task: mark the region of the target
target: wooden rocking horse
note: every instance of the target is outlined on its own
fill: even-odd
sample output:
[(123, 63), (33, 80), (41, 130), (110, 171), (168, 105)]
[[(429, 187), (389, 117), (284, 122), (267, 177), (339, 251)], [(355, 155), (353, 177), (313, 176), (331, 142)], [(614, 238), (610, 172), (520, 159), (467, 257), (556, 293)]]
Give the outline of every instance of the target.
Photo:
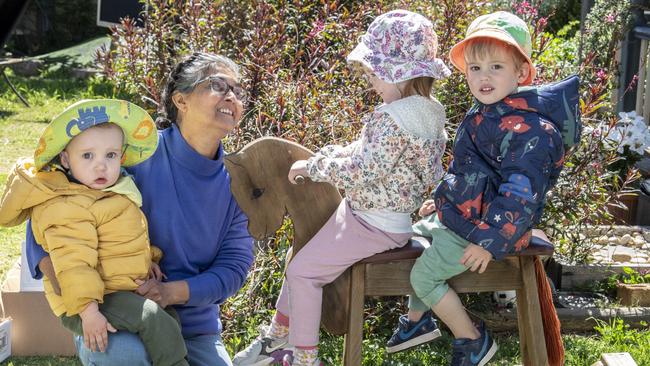
[[(224, 158), (232, 180), (231, 189), (242, 209), (249, 217), (249, 231), (254, 238), (263, 239), (273, 235), (282, 224), (286, 213), (293, 219), (295, 235), (291, 250), (298, 252), (325, 223), (337, 207), (342, 198), (336, 188), (328, 184), (308, 181), (300, 185), (292, 185), (286, 177), (293, 162), (313, 156), (312, 152), (298, 144), (277, 138), (262, 138), (248, 144), (240, 151)], [(406, 295), (413, 292), (409, 280), (410, 272), (415, 260), (429, 244), (425, 238), (414, 238), (405, 247), (378, 254), (357, 263), (324, 289), (321, 325), (331, 334), (345, 335), (343, 364), (347, 366), (361, 366), (362, 353), (363, 309), (365, 296), (393, 296)], [(523, 365), (546, 366), (548, 362), (533, 259), (535, 255), (552, 255), (554, 246), (535, 239), (528, 248), (501, 261), (491, 263), (483, 274), (468, 271), (452, 279), (449, 284), (459, 293), (487, 291), (516, 290), (519, 334)], [(542, 232), (536, 232), (534, 236), (545, 238)]]

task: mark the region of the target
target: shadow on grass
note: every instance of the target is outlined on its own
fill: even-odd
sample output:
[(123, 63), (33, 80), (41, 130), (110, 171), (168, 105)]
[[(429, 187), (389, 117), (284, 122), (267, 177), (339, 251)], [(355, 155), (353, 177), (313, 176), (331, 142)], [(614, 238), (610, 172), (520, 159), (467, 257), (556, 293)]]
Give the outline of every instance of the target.
[(7, 118), (12, 116), (16, 114), (16, 112), (15, 111), (11, 111), (3, 110), (0, 109), (0, 119)]

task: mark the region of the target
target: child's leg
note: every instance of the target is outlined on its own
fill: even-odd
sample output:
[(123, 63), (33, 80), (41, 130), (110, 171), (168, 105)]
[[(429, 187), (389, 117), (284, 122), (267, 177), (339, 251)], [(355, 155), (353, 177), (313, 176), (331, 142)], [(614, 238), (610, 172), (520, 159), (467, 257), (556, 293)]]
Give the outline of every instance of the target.
[(412, 234), (392, 234), (386, 233), (367, 224), (354, 216), (346, 200), (343, 200), (337, 211), (319, 231), (297, 254), (288, 266), (287, 275), (291, 324), (289, 339), (289, 343), (298, 347), (308, 348), (317, 346), (322, 304), (322, 287), (335, 279), (349, 267), (360, 260), (381, 252), (404, 245)]
[(179, 323), (169, 314), (153, 301), (131, 292), (119, 291), (104, 296), (104, 303), (100, 305), (100, 311), (115, 328), (137, 333), (143, 341), (145, 347), (155, 366), (164, 365), (189, 365), (185, 359), (187, 352)]
[(289, 332), (289, 318), (288, 291), (286, 279), (282, 283), (280, 294), (276, 303), (276, 312), (271, 321), (271, 326), (267, 335), (273, 338), (282, 338), (287, 336)]
[(60, 316), (60, 319), (64, 327), (72, 332), (77, 335), (82, 336), (83, 336), (82, 322), (80, 316), (76, 315), (69, 317), (64, 314)]
[(407, 316), (410, 321), (415, 322), (419, 321), (425, 312), (431, 308), (422, 302), (415, 294), (409, 296), (409, 301), (408, 306), (409, 310)]
[(416, 294), (424, 304), (429, 305), (439, 318), (446, 323), (456, 338), (453, 342), (453, 356), (451, 364), (456, 365), (485, 365), (494, 355), (498, 348), (482, 322), (478, 330), (472, 323), (455, 291), (448, 287), (446, 280), (467, 270), (460, 262), (468, 243), (467, 241), (445, 228), (444, 230), (437, 230), (432, 238), (432, 245), (424, 251), (423, 255), (417, 259), (411, 273), (411, 282)]
[(437, 304), (433, 305), (432, 309), (439, 319), (445, 323), (453, 334), (455, 338), (478, 339), (480, 334), (469, 317), (463, 305), (455, 291), (450, 288)]
[[(432, 231), (432, 245), (424, 251), (421, 257), (417, 259), (411, 273), (411, 282), (418, 298), (411, 298), (410, 305), (427, 304), (436, 314), (450, 329), (456, 338), (468, 338), (473, 339), (478, 338), (478, 332), (473, 325), (457, 295), (447, 284), (447, 280), (467, 270), (467, 267), (459, 263), (469, 242), (460, 237), (436, 222), (435, 224), (440, 225), (439, 229)], [(416, 307), (413, 315), (417, 316), (422, 306)]]

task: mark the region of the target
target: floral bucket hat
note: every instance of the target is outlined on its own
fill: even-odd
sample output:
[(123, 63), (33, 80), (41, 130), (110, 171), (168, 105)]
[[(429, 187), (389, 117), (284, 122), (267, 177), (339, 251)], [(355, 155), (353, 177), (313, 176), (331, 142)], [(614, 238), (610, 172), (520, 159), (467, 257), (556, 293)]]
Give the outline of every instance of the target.
[(41, 169), (60, 153), (74, 137), (90, 127), (109, 122), (117, 124), (123, 130), (125, 139), (124, 144), (124, 153), (122, 159), (122, 166), (132, 166), (140, 163), (149, 158), (156, 150), (158, 139), (157, 131), (152, 117), (142, 108), (132, 103), (123, 100), (111, 99), (98, 99), (96, 100), (82, 100), (66, 108), (62, 113), (55, 117), (52, 121), (44, 130), (39, 140), (37, 149), (34, 153), (34, 160), (37, 171)]
[(470, 39), (481, 38), (489, 38), (496, 39), (512, 46), (525, 58), (530, 67), (529, 77), (520, 85), (530, 85), (535, 76), (536, 71), (531, 59), (532, 49), (531, 35), (528, 26), (522, 19), (511, 13), (503, 11), (499, 11), (481, 16), (474, 20), (467, 29), (465, 39), (453, 46), (450, 51), (450, 59), (452, 64), (463, 73), (466, 67), (464, 53), (467, 43)]
[(347, 57), (348, 63), (357, 62), (370, 69), (381, 80), (391, 83), (396, 83), (410, 79), (425, 76), (439, 79), (449, 76), (451, 72), (441, 59), (436, 58), (438, 45), (437, 38), (431, 22), (421, 15), (405, 10), (394, 10), (379, 16), (371, 23), (366, 33), (360, 38), (360, 42)]

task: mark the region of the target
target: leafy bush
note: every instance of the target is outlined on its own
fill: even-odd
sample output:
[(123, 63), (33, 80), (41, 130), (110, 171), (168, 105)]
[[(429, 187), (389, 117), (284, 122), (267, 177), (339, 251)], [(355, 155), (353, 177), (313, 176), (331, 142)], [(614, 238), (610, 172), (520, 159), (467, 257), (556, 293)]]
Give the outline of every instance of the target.
[(626, 284), (639, 284), (650, 283), (650, 271), (643, 271), (639, 272), (632, 268), (628, 267), (623, 267), (623, 273), (616, 276), (613, 278), (618, 282)]

